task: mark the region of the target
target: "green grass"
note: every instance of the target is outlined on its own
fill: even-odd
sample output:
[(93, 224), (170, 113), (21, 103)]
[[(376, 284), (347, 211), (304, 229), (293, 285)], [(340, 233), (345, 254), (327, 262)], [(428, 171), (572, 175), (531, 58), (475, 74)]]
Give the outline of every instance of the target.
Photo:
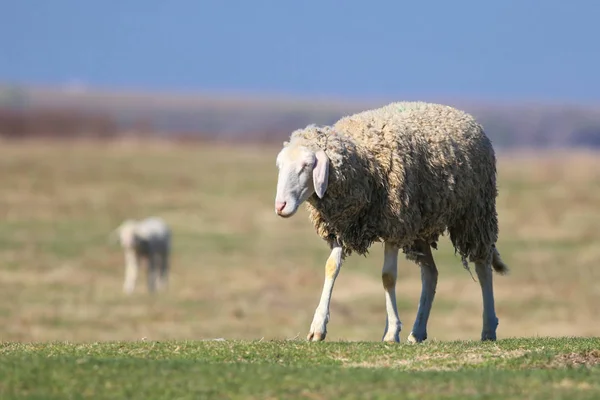
[(451, 342), (432, 342), (419, 345), (354, 342), (312, 343), (301, 341), (218, 341), (114, 342), (86, 344), (53, 343), (37, 344), (0, 343), (0, 397), (4, 400), (20, 398), (37, 399), (72, 399), (83, 398), (106, 399), (263, 399), (296, 398), (317, 399), (474, 398), (505, 399), (571, 399), (598, 398), (600, 392), (600, 339), (547, 338), (501, 340), (495, 343), (482, 343), (475, 341)]

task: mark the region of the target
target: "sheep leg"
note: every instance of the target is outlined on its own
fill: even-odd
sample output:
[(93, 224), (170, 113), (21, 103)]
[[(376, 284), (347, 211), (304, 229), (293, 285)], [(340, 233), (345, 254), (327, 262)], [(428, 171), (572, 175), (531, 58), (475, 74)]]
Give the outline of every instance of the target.
[(148, 289), (150, 293), (156, 292), (156, 284), (158, 276), (158, 269), (157, 254), (153, 252), (148, 255), (148, 272), (147, 279)]
[(483, 325), (481, 337), (481, 341), (496, 341), (496, 330), (498, 323), (498, 319), (496, 315), (495, 310), (493, 287), (493, 278), (491, 262), (476, 262), (475, 265), (482, 292), (483, 308)]
[(382, 281), (385, 292), (386, 312), (386, 325), (382, 341), (389, 342), (400, 342), (399, 338), (402, 325), (397, 311), (396, 292), (395, 290), (397, 277), (397, 268), (399, 247), (384, 243), (384, 262), (382, 270)]
[(427, 325), (435, 295), (438, 278), (438, 271), (432, 254), (430, 245), (424, 241), (419, 240), (415, 242), (415, 249), (417, 253), (415, 261), (420, 267), (421, 273), (422, 288), (420, 298), (417, 314), (412, 330), (407, 340), (409, 343), (418, 343), (427, 339)]
[(137, 278), (138, 270), (139, 258), (135, 251), (131, 250), (125, 250), (125, 274), (123, 287), (123, 291), (128, 294), (132, 293), (134, 289)]
[(329, 312), (330, 302), (335, 281), (339, 273), (342, 263), (342, 248), (339, 243), (335, 243), (326, 263), (325, 274), (325, 278), (321, 296), (318, 306), (315, 311), (314, 316), (307, 339), (310, 341), (321, 341), (325, 339), (327, 332), (326, 326), (329, 321)]
[(169, 255), (168, 251), (164, 251), (161, 255), (160, 266), (159, 276), (157, 285), (159, 290), (164, 288), (168, 285), (169, 263)]

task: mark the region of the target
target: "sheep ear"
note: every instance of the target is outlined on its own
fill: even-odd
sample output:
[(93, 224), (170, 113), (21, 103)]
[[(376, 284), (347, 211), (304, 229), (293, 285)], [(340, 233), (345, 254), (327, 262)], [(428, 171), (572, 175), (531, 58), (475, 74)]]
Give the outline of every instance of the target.
[(313, 178), (314, 188), (316, 193), (319, 198), (323, 198), (328, 185), (329, 165), (329, 159), (326, 154), (323, 150), (318, 150), (315, 154), (316, 158), (316, 162), (313, 171)]

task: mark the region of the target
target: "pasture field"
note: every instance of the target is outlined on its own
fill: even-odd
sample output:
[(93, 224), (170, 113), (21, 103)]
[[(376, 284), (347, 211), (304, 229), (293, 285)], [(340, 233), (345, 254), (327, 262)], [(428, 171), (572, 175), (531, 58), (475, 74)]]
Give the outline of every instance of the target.
[[(279, 219), (273, 211), (276, 180), (275, 157), (278, 147), (230, 147), (195, 144), (116, 142), (112, 143), (34, 142), (0, 143), (0, 214), (0, 341), (20, 341), (190, 340), (207, 338), (244, 339), (276, 339), (305, 338), (320, 294), (328, 248), (316, 235), (303, 208), (292, 219)], [(600, 336), (600, 158), (599, 154), (570, 153), (545, 155), (499, 155), (499, 187), (500, 253), (511, 269), (509, 276), (495, 276), (495, 294), (499, 319), (498, 338), (542, 336)], [(343, 265), (333, 296), (327, 340), (379, 341), (385, 324), (384, 296), (380, 276), (383, 253), (381, 244), (374, 244), (368, 258), (352, 255)], [(117, 244), (108, 242), (109, 234), (124, 218), (160, 215), (172, 225), (174, 244), (170, 290), (151, 297), (147, 292), (143, 270), (133, 296), (122, 294), (124, 255)], [(479, 286), (464, 269), (445, 236), (434, 253), (441, 274), (428, 330), (430, 340), (479, 339), (481, 324), (481, 296)], [(401, 258), (397, 290), (400, 316), (404, 324), (401, 340), (410, 332), (420, 294), (420, 272), (417, 266)]]
[[(422, 398), (478, 396), (488, 398), (599, 398), (598, 368), (600, 340), (582, 337), (600, 337), (600, 155), (588, 153), (499, 155), (499, 250), (512, 272), (504, 277), (495, 275), (496, 306), (500, 322), (497, 343), (478, 343), (481, 326), (481, 297), (479, 287), (454, 255), (448, 239), (443, 237), (434, 253), (441, 275), (428, 329), (429, 341), (420, 346), (379, 344), (385, 322), (384, 296), (380, 281), (382, 246), (375, 243), (369, 257), (352, 256), (345, 262), (335, 287), (326, 343), (304, 343), (320, 293), (328, 250), (314, 232), (303, 209), (291, 220), (277, 218), (273, 210), (276, 176), (274, 160), (278, 147), (249, 146), (241, 148), (201, 144), (114, 142), (0, 142), (0, 214), (0, 398), (238, 398), (391, 398), (401, 394)], [(152, 297), (146, 291), (144, 270), (133, 295), (122, 294), (123, 254), (117, 244), (109, 242), (109, 233), (125, 218), (138, 218), (158, 214), (172, 225), (174, 245), (170, 289)], [(415, 317), (420, 289), (419, 267), (401, 258), (397, 290), (403, 342)], [(224, 337), (220, 342), (198, 340)]]
[[(274, 161), (278, 147), (227, 147), (214, 145), (134, 142), (99, 143), (31, 142), (0, 144), (0, 213), (0, 341), (23, 341), (188, 340), (208, 338), (243, 339), (286, 339), (306, 336), (320, 294), (328, 248), (316, 235), (303, 208), (293, 219), (279, 219), (273, 212), (276, 172)], [(600, 198), (600, 157), (596, 154), (499, 155), (499, 200), (500, 239), (497, 246), (512, 272), (507, 276), (494, 275), (500, 338), (535, 336), (600, 336)], [(328, 340), (379, 341), (385, 322), (384, 296), (380, 281), (382, 246), (375, 243), (368, 258), (354, 255), (345, 262), (333, 292)], [(117, 244), (109, 242), (109, 234), (124, 218), (160, 215), (172, 225), (174, 244), (170, 290), (153, 297), (147, 293), (143, 270), (133, 296), (122, 294), (123, 253)], [(481, 298), (479, 286), (464, 269), (445, 236), (434, 253), (441, 274), (429, 328), (429, 339), (447, 340), (478, 339), (481, 326)], [(404, 324), (402, 341), (410, 331), (420, 292), (419, 267), (401, 258), (397, 290), (400, 316)]]
[(540, 338), (536, 339), (504, 339), (492, 344), (473, 341), (449, 342), (430, 342), (417, 345), (356, 342), (310, 343), (298, 340), (282, 341), (248, 341), (202, 342), (180, 341), (158, 342), (112, 342), (81, 344), (50, 343), (44, 344), (0, 344), (0, 395), (2, 399), (148, 399), (394, 399), (398, 398), (443, 399), (483, 398), (490, 399), (597, 399), (600, 395), (600, 350), (600, 339)]

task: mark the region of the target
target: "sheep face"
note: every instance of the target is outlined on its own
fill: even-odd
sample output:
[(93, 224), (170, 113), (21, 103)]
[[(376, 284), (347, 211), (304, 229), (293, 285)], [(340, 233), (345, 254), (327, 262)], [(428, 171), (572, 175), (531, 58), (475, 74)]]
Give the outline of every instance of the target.
[(320, 150), (314, 151), (304, 146), (291, 145), (283, 148), (278, 155), (276, 161), (277, 168), (279, 169), (275, 205), (275, 211), (277, 215), (285, 218), (290, 217), (295, 214), (299, 206), (305, 201), (315, 192), (321, 199), (324, 195), (327, 187), (329, 168), (329, 160), (324, 151)]
[(127, 248), (134, 248), (136, 244), (135, 223), (132, 221), (126, 221), (118, 228), (119, 238), (122, 247)]

